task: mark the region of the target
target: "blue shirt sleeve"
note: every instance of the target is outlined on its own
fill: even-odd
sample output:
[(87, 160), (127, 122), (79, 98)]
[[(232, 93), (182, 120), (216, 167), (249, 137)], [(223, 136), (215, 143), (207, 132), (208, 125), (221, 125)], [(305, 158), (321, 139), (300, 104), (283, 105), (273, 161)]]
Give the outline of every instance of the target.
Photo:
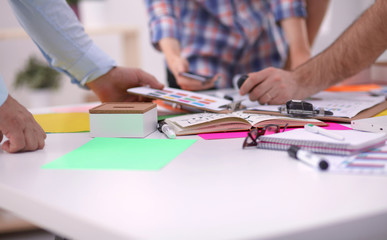
[(93, 80), (106, 73), (116, 65), (115, 61), (106, 54), (99, 48), (95, 44), (85, 32), (83, 27), (78, 20), (74, 13), (67, 4), (65, 0), (8, 0), (13, 9), (18, 20), (22, 26), (39, 48), (51, 66), (59, 71), (63, 72), (71, 78), (73, 83), (83, 85)]
[(8, 96), (8, 91), (6, 86), (4, 82), (1, 77), (0, 75), (0, 108), (6, 100)]
[(175, 17), (174, 12), (174, 5), (173, 0), (145, 0), (146, 6), (149, 17), (149, 25), (152, 45), (158, 50), (160, 50), (158, 44), (159, 41), (164, 38), (174, 38), (179, 40), (179, 31), (178, 22)]

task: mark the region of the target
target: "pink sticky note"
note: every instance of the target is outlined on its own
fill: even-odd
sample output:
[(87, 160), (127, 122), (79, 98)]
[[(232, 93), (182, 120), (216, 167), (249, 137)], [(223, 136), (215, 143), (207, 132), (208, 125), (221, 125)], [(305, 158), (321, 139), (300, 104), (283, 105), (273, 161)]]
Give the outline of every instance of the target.
[(340, 124), (332, 122), (328, 122), (326, 123), (330, 125), (329, 126), (323, 127), (321, 127), (329, 130), (351, 130), (352, 128), (344, 126)]
[(209, 133), (199, 134), (197, 135), (206, 140), (224, 139), (235, 138), (245, 138), (247, 135), (248, 131), (245, 131), (241, 132), (231, 132), (213, 133)]
[[(244, 131), (240, 132), (228, 132), (216, 133), (212, 133), (198, 134), (198, 136), (206, 140), (224, 139), (235, 138), (245, 138), (247, 135), (247, 131)], [(323, 128), (331, 130), (350, 130), (351, 128), (344, 126), (340, 124), (331, 122), (327, 122), (329, 125), (330, 126), (322, 127)], [(284, 131), (290, 131), (296, 129), (303, 128), (301, 127), (297, 128), (288, 128)]]

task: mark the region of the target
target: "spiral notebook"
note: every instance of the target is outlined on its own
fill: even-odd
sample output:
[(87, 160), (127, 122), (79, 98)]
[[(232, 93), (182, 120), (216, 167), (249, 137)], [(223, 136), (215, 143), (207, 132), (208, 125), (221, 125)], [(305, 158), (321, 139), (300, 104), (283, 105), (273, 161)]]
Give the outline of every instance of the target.
[(330, 130), (345, 137), (343, 141), (330, 138), (323, 135), (309, 132), (303, 129), (298, 129), (290, 131), (260, 137), (260, 140), (257, 147), (260, 148), (276, 150), (287, 150), (291, 145), (295, 145), (312, 152), (325, 154), (346, 155), (351, 155), (366, 151), (385, 145), (387, 138), (387, 133), (378, 133), (364, 132), (353, 130)]

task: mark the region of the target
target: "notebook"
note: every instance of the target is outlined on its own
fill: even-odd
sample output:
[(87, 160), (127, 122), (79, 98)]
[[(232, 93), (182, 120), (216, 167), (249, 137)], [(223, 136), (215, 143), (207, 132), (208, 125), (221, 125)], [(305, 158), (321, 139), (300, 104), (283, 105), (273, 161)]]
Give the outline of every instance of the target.
[(387, 138), (387, 134), (383, 132), (377, 133), (364, 132), (353, 130), (330, 130), (345, 137), (344, 141), (332, 139), (323, 135), (309, 132), (303, 129), (296, 129), (296, 130), (275, 134), (260, 137), (260, 139), (257, 147), (260, 148), (276, 150), (287, 150), (291, 145), (295, 145), (307, 150), (317, 153), (341, 155), (351, 155), (366, 151), (385, 145)]
[(235, 131), (248, 130), (252, 127), (263, 127), (269, 124), (276, 124), (283, 127), (286, 123), (290, 127), (299, 127), (309, 123), (320, 126), (327, 126), (327, 124), (321, 121), (314, 119), (306, 119), (294, 118), (256, 114), (248, 114), (241, 111), (224, 114), (216, 113), (204, 113), (192, 114), (169, 118), (165, 120), (168, 125), (172, 127), (177, 135), (185, 135), (218, 132), (230, 132)]

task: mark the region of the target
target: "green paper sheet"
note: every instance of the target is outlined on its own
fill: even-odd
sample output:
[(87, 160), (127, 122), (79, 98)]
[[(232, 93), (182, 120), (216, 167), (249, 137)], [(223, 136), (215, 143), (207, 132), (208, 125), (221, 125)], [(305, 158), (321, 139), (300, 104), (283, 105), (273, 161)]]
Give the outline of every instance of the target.
[(77, 149), (41, 167), (47, 169), (89, 169), (112, 170), (159, 170), (194, 143), (197, 140), (191, 139), (149, 139), (115, 138), (95, 138)]

